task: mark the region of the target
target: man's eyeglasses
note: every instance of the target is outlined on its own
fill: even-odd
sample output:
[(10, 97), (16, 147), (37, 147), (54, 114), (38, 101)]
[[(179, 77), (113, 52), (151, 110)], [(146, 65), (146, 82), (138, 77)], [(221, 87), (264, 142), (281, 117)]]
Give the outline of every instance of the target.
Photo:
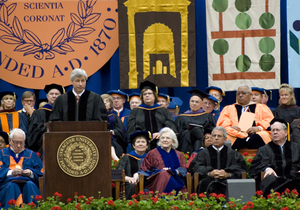
[(20, 145), (18, 144), (22, 145), (20, 146), (25, 145), (25, 141), (15, 141), (12, 139), (11, 138), (11, 142), (16, 145)]

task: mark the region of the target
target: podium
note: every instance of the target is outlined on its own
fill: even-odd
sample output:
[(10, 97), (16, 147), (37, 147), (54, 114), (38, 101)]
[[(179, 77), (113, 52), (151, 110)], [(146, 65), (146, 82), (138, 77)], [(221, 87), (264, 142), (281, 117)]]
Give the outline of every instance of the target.
[(43, 187), (43, 193), (44, 199), (49, 196), (51, 196), (56, 192), (61, 193), (62, 197), (61, 201), (66, 202), (67, 198), (73, 198), (76, 191), (80, 195), (99, 197), (99, 192), (100, 190), (103, 197), (110, 197), (112, 192), (111, 187), (111, 134), (107, 130), (107, 123), (98, 121), (80, 121), (72, 122), (66, 121), (60, 122), (48, 122), (47, 127), (47, 131), (44, 135), (43, 144), (43, 148), (44, 152), (43, 157), (44, 170)]

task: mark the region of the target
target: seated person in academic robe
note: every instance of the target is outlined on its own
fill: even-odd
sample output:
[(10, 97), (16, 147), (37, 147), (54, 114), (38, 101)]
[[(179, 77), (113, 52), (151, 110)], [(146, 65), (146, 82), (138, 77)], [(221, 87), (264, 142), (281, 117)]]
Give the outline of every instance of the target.
[(10, 199), (16, 200), (16, 206), (18, 206), (22, 203), (29, 203), (34, 200), (36, 195), (40, 195), (40, 191), (38, 187), (38, 178), (42, 176), (43, 165), (40, 159), (36, 154), (36, 153), (24, 147), (25, 143), (25, 133), (21, 129), (15, 128), (10, 133), (10, 146), (1, 150), (0, 151), (0, 158), (1, 162), (0, 167), (0, 199), (1, 207), (6, 209), (9, 207), (8, 202)]
[(86, 82), (88, 78), (86, 72), (81, 69), (75, 69), (70, 73), (71, 81), (73, 86), (73, 90), (59, 96), (55, 101), (50, 119), (50, 121), (108, 121), (108, 118), (106, 109), (102, 99), (100, 95), (85, 89), (86, 85)]
[(156, 102), (160, 105), (166, 107), (164, 108), (168, 108), (170, 102), (170, 98), (169, 95), (163, 93), (159, 93), (158, 96), (158, 102)]
[(137, 107), (141, 104), (140, 93), (134, 92), (130, 94), (129, 95), (129, 102), (130, 108), (132, 111), (132, 109)]
[(0, 150), (6, 148), (9, 144), (8, 138), (8, 134), (6, 132), (0, 131)]
[(212, 138), (211, 133), (206, 133), (203, 138), (202, 140), (202, 144), (203, 146), (197, 150), (195, 151), (191, 154), (190, 155), (189, 159), (186, 165), (186, 168), (189, 168), (189, 166), (192, 161), (199, 152), (205, 148), (206, 148), (211, 145), (212, 145), (213, 141), (212, 143)]
[[(111, 95), (107, 94), (102, 94), (101, 96), (108, 112), (109, 124), (109, 129), (111, 133), (112, 145), (118, 158), (117, 159), (121, 157), (123, 153), (126, 153), (127, 142), (126, 139), (126, 133), (125, 128), (120, 118), (113, 113), (112, 110), (113, 99)], [(116, 159), (113, 155), (113, 153), (111, 158)]]
[[(231, 105), (225, 106), (221, 113), (217, 122), (217, 126), (221, 126), (225, 128), (228, 135), (227, 139), (231, 141), (232, 148), (238, 150), (243, 148), (256, 149), (266, 144), (271, 141), (270, 134), (266, 129), (270, 126), (269, 122), (273, 119), (273, 115), (270, 109), (264, 104), (256, 104), (250, 101), (252, 89), (247, 85), (240, 85), (237, 90), (236, 95), (236, 99), (237, 103)], [(254, 118), (253, 123), (251, 127), (244, 131), (239, 127), (239, 122), (241, 117), (244, 112), (249, 112), (254, 113)]]
[(127, 128), (127, 124), (129, 115), (131, 110), (124, 107), (124, 105), (128, 99), (128, 95), (122, 91), (118, 90), (111, 90), (107, 92), (107, 93), (111, 95), (113, 99), (113, 108), (112, 112), (118, 116), (121, 120), (125, 127), (125, 129)]
[(194, 89), (187, 92), (191, 93), (190, 104), (190, 109), (184, 113), (179, 115), (176, 119), (175, 123), (178, 131), (179, 150), (185, 153), (189, 152), (190, 153), (197, 150), (202, 147), (202, 141), (205, 131), (210, 132), (215, 126), (215, 120), (213, 116), (209, 113), (203, 112), (202, 107), (201, 109), (203, 97), (207, 95), (207, 94), (197, 89)]
[(209, 86), (211, 87), (206, 87), (205, 89), (206, 93), (207, 93), (211, 95), (216, 98), (219, 102), (218, 106), (214, 108), (216, 109), (214, 110), (219, 110), (221, 112), (223, 108), (221, 105), (222, 100), (223, 102), (223, 97), (225, 97), (225, 91), (223, 90), (219, 87), (213, 86)]
[(137, 173), (146, 155), (146, 151), (148, 147), (150, 138), (149, 133), (146, 131), (136, 131), (135, 133), (131, 134), (129, 138), (132, 142), (132, 146), (134, 150), (129, 153), (125, 155), (121, 158), (117, 167), (117, 169), (121, 169), (125, 170), (125, 189), (126, 199), (129, 200), (134, 193), (135, 191), (135, 186), (139, 181), (139, 174)]
[(43, 152), (43, 135), (46, 131), (46, 127), (45, 123), (47, 123), (52, 112), (53, 105), (57, 97), (64, 93), (66, 93), (65, 92), (64, 88), (60, 85), (56, 84), (52, 83), (54, 84), (45, 85), (44, 90), (47, 94), (46, 96), (47, 98), (47, 103), (42, 107), (34, 111), (31, 117), (29, 126), (28, 130), (28, 134), (26, 142), (27, 144), (27, 148), (34, 151), (35, 152), (42, 158)]
[(27, 118), (26, 117), (23, 113), (19, 113), (19, 112), (15, 110), (15, 103), (17, 99), (17, 95), (14, 92), (10, 91), (4, 91), (0, 93), (1, 108), (2, 107), (3, 108), (0, 112), (0, 131), (3, 131), (9, 133), (12, 129), (16, 128), (20, 128), (21, 129), (27, 134), (28, 126)]
[[(202, 107), (203, 111), (205, 111), (207, 113), (211, 113), (215, 119), (215, 121), (216, 123), (218, 119), (220, 114), (220, 110), (218, 109), (219, 107), (219, 103), (218, 99), (217, 99), (209, 94), (207, 94), (207, 95), (203, 97), (203, 103)], [(218, 107), (217, 108), (217, 109), (214, 108)]]
[(159, 131), (164, 127), (169, 127), (175, 132), (177, 132), (176, 126), (174, 121), (169, 111), (164, 107), (157, 104), (158, 100), (158, 90), (157, 86), (153, 83), (149, 81), (145, 81), (140, 84), (142, 104), (136, 108), (132, 110), (129, 116), (127, 127), (127, 136), (128, 136), (138, 130), (147, 131), (151, 132), (152, 138), (150, 144), (150, 148), (153, 149), (157, 147), (157, 142), (159, 138)]
[(30, 91), (26, 91), (22, 94), (22, 98), (21, 100), (23, 107), (20, 111), (19, 109), (18, 112), (23, 113), (26, 117), (29, 126), (30, 118), (35, 109), (34, 108), (35, 103), (36, 99), (36, 97), (34, 93)]
[(272, 111), (274, 115), (275, 119), (276, 118), (284, 119), (286, 122), (291, 123), (292, 123), (294, 119), (299, 119), (300, 117), (300, 106), (299, 108), (296, 104), (296, 100), (294, 92), (294, 88), (288, 84), (281, 84), (279, 88), (279, 106)]
[(138, 173), (143, 175), (147, 178), (146, 185), (146, 189), (153, 192), (157, 191), (160, 193), (169, 193), (173, 190), (179, 191), (183, 190), (184, 191), (186, 190), (185, 185), (183, 179), (186, 175), (187, 171), (185, 167), (185, 162), (183, 154), (179, 151), (175, 150), (178, 145), (177, 137), (173, 130), (165, 126), (160, 132), (160, 138), (158, 143), (158, 147), (148, 152), (144, 160), (141, 165), (140, 169)]
[(180, 111), (180, 107), (183, 105), (183, 101), (178, 97), (170, 97), (170, 101), (171, 100), (167, 109), (168, 109), (168, 110), (171, 114), (173, 118), (174, 122), (178, 116)]
[(258, 151), (251, 164), (249, 175), (254, 178), (260, 178), (261, 172), (265, 172), (264, 178), (261, 182), (261, 189), (263, 192), (265, 197), (269, 194), (271, 189), (275, 191), (282, 192), (287, 188), (291, 190), (295, 188), (299, 191), (300, 181), (299, 165), (300, 149), (300, 145), (294, 142), (288, 141), (288, 125), (284, 119), (275, 118), (270, 122), (271, 135), (272, 141), (266, 145), (258, 149)]
[(189, 170), (192, 174), (199, 173), (200, 180), (196, 191), (199, 195), (199, 193), (207, 192), (207, 196), (211, 193), (223, 194), (226, 195), (227, 185), (227, 179), (232, 179), (241, 178), (241, 173), (246, 172), (247, 168), (245, 161), (241, 154), (234, 150), (224, 145), (226, 141), (227, 135), (226, 130), (222, 127), (215, 127), (212, 132), (212, 138), (213, 144), (199, 152), (189, 166)]

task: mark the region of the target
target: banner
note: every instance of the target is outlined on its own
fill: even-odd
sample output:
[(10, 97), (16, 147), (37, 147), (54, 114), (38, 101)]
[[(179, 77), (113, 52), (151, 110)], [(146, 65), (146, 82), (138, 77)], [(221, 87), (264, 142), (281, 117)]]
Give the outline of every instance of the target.
[(275, 89), (279, 87), (280, 83), (280, 0), (238, 0), (234, 1), (222, 0), (206, 0), (207, 30), (208, 75), (209, 79), (209, 85), (217, 86), (227, 91), (232, 90), (236, 90), (239, 85), (244, 84), (251, 86), (262, 87), (268, 89)]
[(300, 9), (300, 2), (296, 1), (288, 0), (287, 3), (287, 33), (288, 45), (287, 43), (288, 51), (288, 60), (289, 84), (295, 88), (299, 88), (300, 86), (299, 77), (300, 79), (300, 73), (299, 69), (300, 63), (300, 49), (299, 45), (300, 35), (300, 17), (299, 13)]
[(118, 7), (117, 0), (84, 0), (72, 1), (68, 0), (48, 1), (43, 0), (35, 1), (19, 1), (5, 0), (0, 2), (0, 75), (1, 79), (18, 86), (35, 89), (43, 89), (45, 84), (56, 83), (64, 86), (71, 85), (70, 76), (71, 71), (75, 68), (82, 68), (90, 76), (100, 69), (111, 57), (118, 47)]
[(119, 31), (120, 73), (120, 89), (133, 89), (138, 88), (140, 83), (145, 80), (149, 80), (155, 83), (159, 87), (181, 87), (196, 86), (195, 57), (195, 11), (194, 0), (165, 0), (161, 1), (155, 0), (119, 0)]

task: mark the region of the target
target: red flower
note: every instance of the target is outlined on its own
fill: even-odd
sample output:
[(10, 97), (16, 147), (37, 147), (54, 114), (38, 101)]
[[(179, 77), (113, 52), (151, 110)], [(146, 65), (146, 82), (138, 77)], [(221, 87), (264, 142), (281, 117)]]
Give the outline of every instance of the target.
[(80, 203), (76, 203), (78, 204), (74, 207), (78, 209), (79, 208), (81, 204)]
[(261, 189), (260, 191), (256, 191), (255, 195), (256, 194), (258, 196), (263, 195), (263, 191)]
[(55, 206), (51, 209), (54, 210), (61, 210), (61, 207), (59, 206)]
[(86, 204), (90, 205), (92, 203), (90, 201), (86, 201)]
[(35, 207), (35, 203), (33, 202), (29, 203), (28, 202), (27, 206), (31, 206), (31, 210), (32, 209)]
[(16, 204), (16, 200), (12, 199), (8, 201), (8, 205), (15, 205)]
[(210, 193), (209, 196), (214, 197), (218, 196), (217, 195), (216, 193)]
[(68, 197), (67, 202), (71, 202), (72, 200), (73, 199), (69, 198)]
[(84, 199), (84, 195), (80, 195), (79, 197), (78, 195), (78, 199)]
[(289, 210), (289, 207), (284, 207), (280, 210)]
[(94, 201), (93, 198), (94, 197), (89, 197), (88, 200), (90, 201)]
[(222, 197), (225, 198), (225, 195), (223, 194), (218, 194), (216, 198), (219, 199)]
[(228, 202), (229, 208), (233, 208), (237, 205), (235, 203), (231, 201), (232, 202)]
[(59, 194), (57, 191), (56, 193), (55, 191), (54, 196), (56, 196), (60, 198), (62, 198), (62, 194)]
[(140, 195), (144, 195), (145, 194), (144, 191), (140, 191), (139, 194)]
[(291, 191), (291, 195), (292, 194), (299, 196), (299, 194), (296, 189), (294, 189)]
[(253, 202), (249, 202), (251, 201), (247, 202), (246, 206), (249, 208), (254, 208), (254, 206)]
[(115, 188), (116, 187), (115, 183), (112, 183), (112, 188)]
[(206, 196), (204, 193), (200, 193), (199, 196), (199, 198), (205, 198)]
[(115, 205), (113, 201), (114, 200), (111, 200), (107, 201), (107, 203), (108, 205), (115, 206)]
[(36, 195), (35, 197), (35, 201), (37, 201), (42, 200), (42, 196), (40, 195)]
[(74, 195), (77, 196), (78, 194), (78, 192), (75, 192)]
[(136, 198), (137, 196), (138, 195), (134, 194), (130, 197), (132, 198)]
[(249, 156), (249, 153), (248, 152), (244, 152), (243, 155), (244, 156)]
[(178, 207), (177, 206), (173, 206), (174, 210), (178, 210)]
[(129, 201), (128, 204), (130, 207), (133, 203), (133, 201)]
[(192, 201), (187, 205), (192, 206), (194, 203), (194, 201)]
[(250, 163), (252, 163), (253, 159), (249, 158), (248, 161)]
[(153, 205), (154, 204), (159, 200), (158, 197), (152, 197), (151, 200), (153, 201)]
[(198, 194), (195, 193), (194, 193), (190, 194), (190, 196), (191, 198), (196, 195)]

